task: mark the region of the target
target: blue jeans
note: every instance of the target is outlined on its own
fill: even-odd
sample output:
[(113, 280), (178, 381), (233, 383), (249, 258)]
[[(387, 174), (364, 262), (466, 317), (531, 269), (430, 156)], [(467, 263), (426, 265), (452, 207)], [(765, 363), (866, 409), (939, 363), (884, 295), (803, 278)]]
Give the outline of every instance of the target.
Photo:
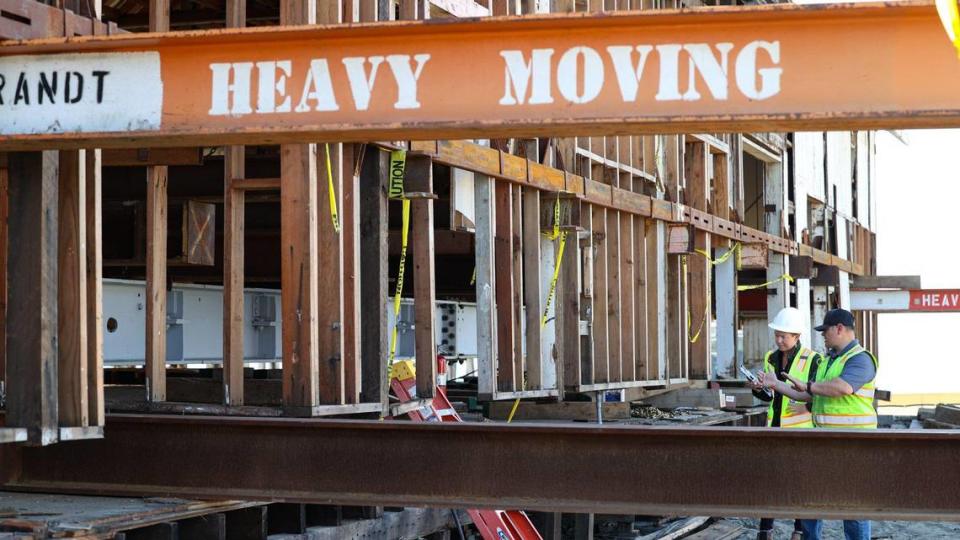
[[(871, 540), (871, 526), (869, 520), (843, 520), (844, 535), (847, 540)], [(822, 520), (801, 520), (801, 525), (804, 535), (804, 540), (821, 540), (822, 524)]]

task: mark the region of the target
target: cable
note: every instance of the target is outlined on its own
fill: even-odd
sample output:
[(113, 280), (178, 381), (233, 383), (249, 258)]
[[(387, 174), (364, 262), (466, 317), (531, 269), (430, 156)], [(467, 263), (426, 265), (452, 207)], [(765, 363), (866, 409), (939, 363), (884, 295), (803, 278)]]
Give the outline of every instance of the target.
[(463, 532), (463, 527), (460, 520), (457, 512), (455, 509), (451, 509), (451, 512), (457, 525), (457, 531), (461, 540), (465, 540)]

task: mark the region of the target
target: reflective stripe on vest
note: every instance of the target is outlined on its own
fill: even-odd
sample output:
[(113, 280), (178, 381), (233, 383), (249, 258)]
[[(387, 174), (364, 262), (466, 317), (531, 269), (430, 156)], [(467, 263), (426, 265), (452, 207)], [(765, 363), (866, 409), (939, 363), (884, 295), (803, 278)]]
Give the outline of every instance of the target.
[[(806, 409), (804, 403), (795, 401), (784, 395), (781, 401), (780, 428), (810, 428), (814, 427), (812, 415)], [(789, 372), (790, 375), (804, 382), (808, 380), (810, 368), (817, 354), (811, 350), (801, 347), (793, 358)], [(764, 372), (774, 373), (774, 369), (770, 361), (771, 356), (777, 351), (772, 350), (767, 352), (764, 358)], [(774, 414), (774, 403), (772, 399), (768, 406), (767, 427), (771, 427)], [(798, 408), (803, 407), (803, 412), (795, 413), (791, 410), (791, 406)]]
[[(877, 418), (876, 411), (873, 406), (873, 400), (875, 392), (875, 377), (865, 384), (853, 394), (849, 395), (834, 397), (818, 395), (814, 396), (813, 413), (814, 421), (817, 427), (834, 428), (876, 429), (877, 425)], [(874, 363), (875, 368), (879, 369), (879, 363), (875, 356), (861, 346), (857, 345), (833, 361), (821, 362), (816, 378), (817, 381), (824, 382), (838, 378), (842, 373), (844, 365), (848, 359), (862, 352), (867, 354)]]

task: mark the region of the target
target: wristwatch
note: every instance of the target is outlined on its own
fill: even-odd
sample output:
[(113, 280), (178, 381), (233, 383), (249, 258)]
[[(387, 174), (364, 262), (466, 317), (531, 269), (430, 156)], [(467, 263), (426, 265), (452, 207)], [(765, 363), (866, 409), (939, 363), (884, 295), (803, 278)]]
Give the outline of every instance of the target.
[(806, 391), (809, 395), (813, 396), (814, 395), (811, 388), (813, 381), (808, 381), (806, 387)]

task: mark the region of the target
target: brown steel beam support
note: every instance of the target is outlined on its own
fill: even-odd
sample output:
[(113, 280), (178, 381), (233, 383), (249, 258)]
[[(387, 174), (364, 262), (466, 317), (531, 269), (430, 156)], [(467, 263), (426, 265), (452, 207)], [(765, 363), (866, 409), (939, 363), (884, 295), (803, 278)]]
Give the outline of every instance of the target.
[[(366, 505), (380, 504), (473, 507), (512, 507), (551, 511), (732, 516), (960, 520), (960, 468), (956, 467), (960, 433), (952, 431), (769, 430), (762, 428), (669, 428), (626, 426), (579, 426), (400, 423), (369, 421), (326, 421), (314, 419), (183, 418), (115, 415), (107, 417), (108, 438), (40, 448), (0, 446), (0, 472), (6, 488), (209, 498), (226, 498)], [(791, 488), (773, 498), (755, 486), (781, 482), (785, 471), (794, 470), (797, 456), (832, 456), (802, 474), (791, 477)], [(390, 448), (391, 462), (406, 463), (403, 469), (385, 467), (384, 448)], [(442, 448), (444, 452), (424, 461), (423, 448)], [(461, 459), (465, 455), (483, 455), (485, 459)]]
[(16, 256), (10, 259), (7, 278), (9, 283), (6, 326), (7, 426), (27, 428), (31, 444), (48, 444), (58, 440), (58, 344), (58, 265), (58, 152), (9, 153), (9, 179), (8, 252)]

